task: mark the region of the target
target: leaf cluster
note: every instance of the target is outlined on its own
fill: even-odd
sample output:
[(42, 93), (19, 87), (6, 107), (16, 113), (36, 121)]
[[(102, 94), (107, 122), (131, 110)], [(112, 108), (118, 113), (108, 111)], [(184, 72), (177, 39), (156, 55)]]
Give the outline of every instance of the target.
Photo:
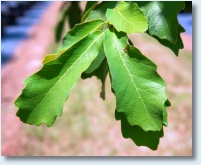
[[(15, 105), (20, 108), (17, 112), (17, 116), (25, 123), (38, 126), (44, 123), (49, 127), (53, 124), (57, 116), (61, 116), (64, 105), (68, 97), (70, 92), (80, 77), (84, 79), (96, 76), (102, 83), (102, 90), (100, 96), (105, 100), (105, 80), (108, 73), (112, 84), (112, 91), (115, 95), (116, 99), (116, 103), (115, 118), (121, 122), (121, 128), (123, 137), (132, 139), (137, 146), (146, 146), (153, 150), (157, 149), (159, 143), (159, 139), (163, 136), (163, 126), (168, 126), (166, 106), (171, 106), (165, 92), (166, 85), (164, 81), (157, 72), (157, 66), (134, 46), (126, 34), (141, 33), (146, 33), (157, 40), (163, 45), (169, 48), (178, 56), (179, 49), (183, 48), (183, 44), (180, 35), (184, 30), (182, 26), (178, 23), (177, 16), (178, 12), (184, 8), (184, 2), (111, 2), (88, 2), (85, 10), (80, 18), (81, 23), (77, 24), (78, 20), (72, 24), (76, 24), (64, 37), (61, 44), (54, 54), (50, 54), (45, 57), (43, 61), (43, 66), (41, 70), (27, 78), (24, 82), (26, 86), (23, 90), (21, 95), (16, 100)], [(57, 28), (60, 33), (64, 18), (68, 14), (72, 18), (71, 10), (77, 8), (77, 2), (71, 4), (69, 9), (62, 9), (62, 17)], [(57, 33), (57, 39), (59, 40), (61, 35)]]

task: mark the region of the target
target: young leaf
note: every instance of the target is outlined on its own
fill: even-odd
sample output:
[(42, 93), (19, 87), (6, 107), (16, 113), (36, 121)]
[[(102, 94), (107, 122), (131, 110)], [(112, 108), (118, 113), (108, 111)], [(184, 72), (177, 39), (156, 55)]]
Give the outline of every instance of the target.
[(115, 31), (114, 30), (109, 29), (105, 31), (104, 48), (109, 67), (110, 72), (112, 79), (112, 87), (114, 91), (116, 98), (116, 106), (117, 112), (121, 112), (125, 114), (128, 121), (131, 126), (137, 125), (141, 127), (144, 131), (159, 131), (162, 129), (163, 119), (164, 104), (167, 99), (165, 92), (165, 84), (163, 80), (156, 71), (157, 67), (154, 63), (141, 54), (139, 50), (132, 46), (127, 44), (128, 39), (125, 33)]
[(107, 9), (112, 9), (116, 7), (119, 3), (120, 2), (112, 1), (104, 1), (102, 2), (95, 7), (89, 14), (86, 20), (89, 21), (99, 19), (105, 20), (105, 21), (107, 20), (106, 13)]
[(106, 15), (110, 24), (114, 25), (114, 26), (117, 30), (118, 31), (122, 31), (128, 33), (141, 33), (147, 30), (148, 26), (146, 18), (144, 15), (144, 13), (138, 7), (135, 3), (130, 3), (122, 2), (121, 4), (114, 9), (107, 9)]
[(84, 22), (86, 18), (87, 18), (89, 14), (96, 6), (98, 2), (99, 1), (88, 1), (86, 5), (86, 7), (81, 19), (81, 22)]
[(78, 24), (72, 29), (67, 33), (62, 42), (62, 44), (57, 50), (55, 54), (50, 54), (45, 57), (43, 61), (43, 63), (46, 63), (51, 61), (59, 57), (63, 50), (66, 50), (87, 36), (91, 33), (92, 33), (97, 30), (105, 23), (104, 21), (99, 19), (100, 20), (94, 20), (92, 21), (79, 24)]
[(39, 125), (43, 123), (50, 127), (54, 122), (57, 116), (61, 116), (63, 107), (66, 101), (71, 90), (79, 78), (82, 72), (88, 68), (91, 63), (96, 57), (98, 55), (99, 49), (102, 43), (103, 37), (103, 32), (97, 31), (90, 34), (85, 38), (81, 40), (75, 44), (62, 54), (56, 59), (50, 62), (46, 63), (40, 71), (34, 74), (25, 80), (26, 87), (23, 89), (22, 93), (15, 102), (15, 105), (20, 108), (17, 112), (17, 116), (24, 122), (33, 125)]
[(183, 8), (184, 10), (184, 2), (177, 2), (179, 1), (171, 2), (156, 1), (144, 2), (138, 2), (140, 1), (136, 2), (138, 5), (144, 12), (148, 20), (149, 28), (149, 34), (152, 36), (156, 36), (161, 39), (165, 39), (172, 43), (176, 43), (177, 42), (178, 30), (179, 23), (178, 22), (177, 15)]
[(156, 150), (158, 146), (160, 137), (163, 137), (163, 129), (162, 129), (159, 131), (145, 131), (140, 127), (136, 125), (135, 126), (131, 126), (128, 122), (126, 118), (125, 114), (115, 111), (115, 116), (116, 120), (121, 120), (121, 128), (122, 134), (124, 138), (128, 138), (132, 139), (134, 143), (138, 146), (146, 146), (153, 150)]

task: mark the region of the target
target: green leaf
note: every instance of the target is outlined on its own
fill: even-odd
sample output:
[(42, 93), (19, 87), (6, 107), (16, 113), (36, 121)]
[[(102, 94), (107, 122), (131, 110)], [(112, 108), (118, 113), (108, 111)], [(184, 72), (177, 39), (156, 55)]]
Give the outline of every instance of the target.
[(180, 1), (162, 2), (164, 1), (152, 1), (148, 2), (136, 2), (138, 5), (144, 12), (148, 20), (149, 28), (149, 34), (153, 36), (156, 36), (161, 39), (165, 39), (172, 43), (176, 43), (177, 42), (178, 30), (179, 23), (178, 22), (177, 15), (183, 8), (184, 10), (184, 2)]
[(25, 80), (26, 87), (23, 89), (22, 93), (15, 102), (15, 105), (20, 108), (17, 112), (17, 116), (24, 122), (33, 125), (39, 125), (43, 123), (50, 127), (54, 122), (57, 116), (61, 116), (63, 107), (68, 97), (71, 90), (81, 75), (82, 72), (88, 68), (91, 63), (96, 57), (98, 55), (99, 49), (102, 43), (103, 37), (103, 32), (97, 31), (90, 34), (85, 38), (81, 40), (75, 44), (69, 49), (62, 54), (56, 59), (50, 62), (46, 63), (40, 71), (34, 74)]
[(62, 44), (57, 50), (55, 54), (50, 54), (45, 57), (43, 61), (43, 64), (51, 61), (59, 57), (63, 50), (66, 50), (84, 38), (91, 33), (92, 33), (97, 30), (105, 23), (104, 21), (99, 19), (100, 20), (95, 20), (79, 24), (78, 24), (72, 29), (67, 33), (62, 42)]
[[(103, 63), (103, 65), (101, 65), (103, 69), (99, 70), (99, 72), (98, 72), (100, 76), (95, 75), (98, 77), (99, 77), (100, 81), (101, 79), (102, 84), (100, 96), (104, 101), (105, 99), (105, 91), (106, 79), (108, 71), (108, 67), (107, 62)], [(106, 61), (106, 59), (104, 60)]]
[(192, 1), (184, 1), (185, 3), (185, 7), (183, 11), (186, 13), (192, 13)]
[(167, 47), (173, 51), (176, 56), (178, 56), (179, 52), (179, 48), (180, 49), (184, 48), (183, 43), (181, 38), (180, 33), (185, 32), (185, 29), (180, 25), (179, 24), (177, 38), (177, 42), (174, 44), (170, 42), (167, 40), (161, 39), (155, 36), (152, 36), (155, 38), (163, 45)]
[(103, 43), (100, 49), (99, 53), (95, 59), (87, 69), (85, 72), (87, 74), (91, 74), (92, 73), (97, 69), (98, 69), (101, 64), (105, 58), (104, 48), (103, 47)]
[(72, 28), (78, 23), (80, 23), (81, 19), (81, 10), (79, 6), (79, 1), (71, 1), (71, 5), (68, 10), (68, 16), (70, 28)]
[(56, 42), (59, 42), (61, 39), (65, 23), (67, 15), (68, 15), (68, 9), (64, 6), (66, 5), (64, 5), (60, 14), (60, 18), (59, 21), (56, 26), (55, 31), (55, 38)]
[(118, 31), (122, 31), (128, 33), (141, 33), (147, 30), (148, 26), (146, 18), (144, 15), (144, 13), (138, 7), (135, 3), (131, 3), (122, 2), (119, 6), (114, 9), (107, 9), (106, 15), (110, 24), (114, 25), (114, 26), (117, 30)]
[(171, 106), (171, 102), (167, 99), (164, 106), (163, 117), (163, 125), (167, 127), (168, 125), (168, 120), (167, 116), (168, 116), (166, 107), (167, 107)]
[(70, 28), (73, 28), (75, 25), (76, 24), (80, 22), (81, 18), (81, 8), (80, 10), (78, 3), (80, 3), (76, 1), (72, 1), (71, 3), (70, 1), (70, 6), (68, 9), (67, 6), (66, 2), (62, 5), (60, 18), (58, 24), (56, 25), (55, 32), (56, 42), (59, 42), (61, 39), (64, 28), (65, 23), (67, 19), (67, 17), (68, 17)]
[(164, 126), (168, 126), (168, 123), (167, 114), (168, 116), (166, 106), (164, 105), (163, 118), (163, 124)]
[(130, 39), (128, 39), (128, 44), (134, 46), (134, 45)]
[(60, 5), (59, 11), (61, 11), (68, 6), (68, 2), (67, 1), (63, 1), (61, 7)]
[(102, 84), (100, 96), (104, 101), (105, 99), (105, 81), (108, 71), (107, 62), (105, 56), (103, 45), (102, 43), (101, 49), (100, 47), (99, 53), (95, 59), (87, 69), (86, 71), (82, 73), (81, 77), (83, 78), (81, 79), (91, 78), (92, 76), (96, 76), (97, 78), (101, 80)]
[(82, 73), (81, 77), (83, 78), (81, 79), (91, 78), (92, 76), (96, 76), (102, 83), (101, 91), (100, 96), (104, 101), (105, 99), (105, 82), (107, 75), (108, 71), (108, 67), (106, 58), (104, 58), (102, 62), (98, 67), (97, 69), (91, 72), (86, 72)]
[(49, 62), (52, 61), (57, 58), (67, 50), (61, 50), (61, 51), (55, 54), (50, 54), (46, 55), (42, 63), (44, 64)]
[(98, 2), (99, 1), (88, 1), (86, 5), (86, 7), (81, 19), (81, 22), (84, 22), (86, 18), (87, 18), (89, 14), (96, 6)]
[(171, 102), (167, 99), (165, 103), (166, 108), (167, 107), (171, 106)]
[(58, 48), (56, 52), (58, 52), (62, 50), (66, 50), (74, 44), (84, 38), (91, 33), (97, 30), (100, 30), (98, 29), (106, 23), (102, 20), (100, 19), (96, 19), (98, 20), (95, 20), (83, 23), (78, 24), (72, 29), (67, 33), (62, 42), (62, 45)]
[(163, 114), (165, 101), (167, 100), (165, 92), (165, 83), (156, 71), (157, 68), (155, 64), (147, 58), (141, 54), (141, 52), (131, 45), (127, 45), (128, 37), (123, 33), (109, 29), (105, 31), (104, 48), (109, 67), (110, 72), (112, 79), (112, 87), (116, 96), (116, 106), (117, 112), (121, 112), (125, 114), (128, 121), (131, 126), (137, 125), (141, 127), (144, 131), (159, 131), (162, 129), (163, 119)]
[(121, 120), (121, 128), (122, 134), (124, 138), (128, 138), (132, 139), (134, 143), (138, 146), (146, 146), (153, 150), (156, 150), (158, 146), (160, 137), (163, 137), (163, 129), (162, 129), (159, 131), (145, 131), (140, 127), (136, 125), (135, 126), (131, 126), (128, 122), (125, 116), (125, 114), (115, 111), (115, 116), (117, 120)]
[(99, 19), (105, 20), (105, 21), (107, 20), (106, 13), (107, 9), (112, 9), (116, 7), (119, 3), (120, 2), (110, 1), (104, 1), (102, 2), (95, 7), (94, 10), (91, 11), (88, 16), (86, 20), (89, 21)]

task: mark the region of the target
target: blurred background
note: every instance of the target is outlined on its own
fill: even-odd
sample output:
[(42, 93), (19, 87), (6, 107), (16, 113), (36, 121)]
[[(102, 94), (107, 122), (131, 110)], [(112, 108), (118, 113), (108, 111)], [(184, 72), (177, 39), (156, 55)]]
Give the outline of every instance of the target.
[[(1, 119), (2, 123), (1, 134), (1, 152), (3, 156), (153, 156), (192, 156), (192, 13), (192, 3), (187, 1), (185, 10), (180, 13), (178, 17), (181, 24), (186, 30), (182, 35), (185, 49), (181, 49), (177, 58), (171, 50), (161, 45), (154, 39), (145, 34), (140, 34), (130, 35), (130, 37), (136, 47), (140, 49), (142, 53), (155, 62), (158, 66), (158, 71), (162, 78), (166, 81), (167, 85), (166, 93), (173, 106), (168, 108), (168, 114), (169, 126), (164, 128), (164, 136), (161, 140), (157, 151), (153, 151), (145, 147), (139, 147), (134, 144), (131, 139), (124, 139), (121, 134), (121, 129), (120, 122), (115, 120), (114, 113), (116, 103), (115, 98), (112, 92), (109, 77), (106, 80), (106, 99), (104, 102), (99, 96), (101, 89), (101, 82), (94, 77), (84, 80), (80, 79), (76, 86), (72, 90), (64, 108), (62, 117), (58, 117), (53, 126), (48, 129), (44, 124), (38, 127), (25, 124), (21, 122), (15, 114), (18, 109), (14, 105), (14, 101), (20, 94), (24, 86), (22, 82), (25, 78), (37, 71), (42, 67), (42, 61), (45, 55), (49, 53), (54, 53), (59, 44), (56, 42), (55, 33), (55, 29), (61, 16), (60, 11), (64, 2), (20, 1), (9, 1), (5, 2), (1, 2), (1, 101)], [(86, 2), (76, 2), (73, 6), (71, 2), (66, 2), (66, 7), (71, 6), (71, 10), (80, 7), (80, 13), (84, 10)], [(72, 25), (67, 20), (64, 24), (62, 34), (60, 34), (62, 38)], [(73, 19), (74, 23), (77, 22)]]

